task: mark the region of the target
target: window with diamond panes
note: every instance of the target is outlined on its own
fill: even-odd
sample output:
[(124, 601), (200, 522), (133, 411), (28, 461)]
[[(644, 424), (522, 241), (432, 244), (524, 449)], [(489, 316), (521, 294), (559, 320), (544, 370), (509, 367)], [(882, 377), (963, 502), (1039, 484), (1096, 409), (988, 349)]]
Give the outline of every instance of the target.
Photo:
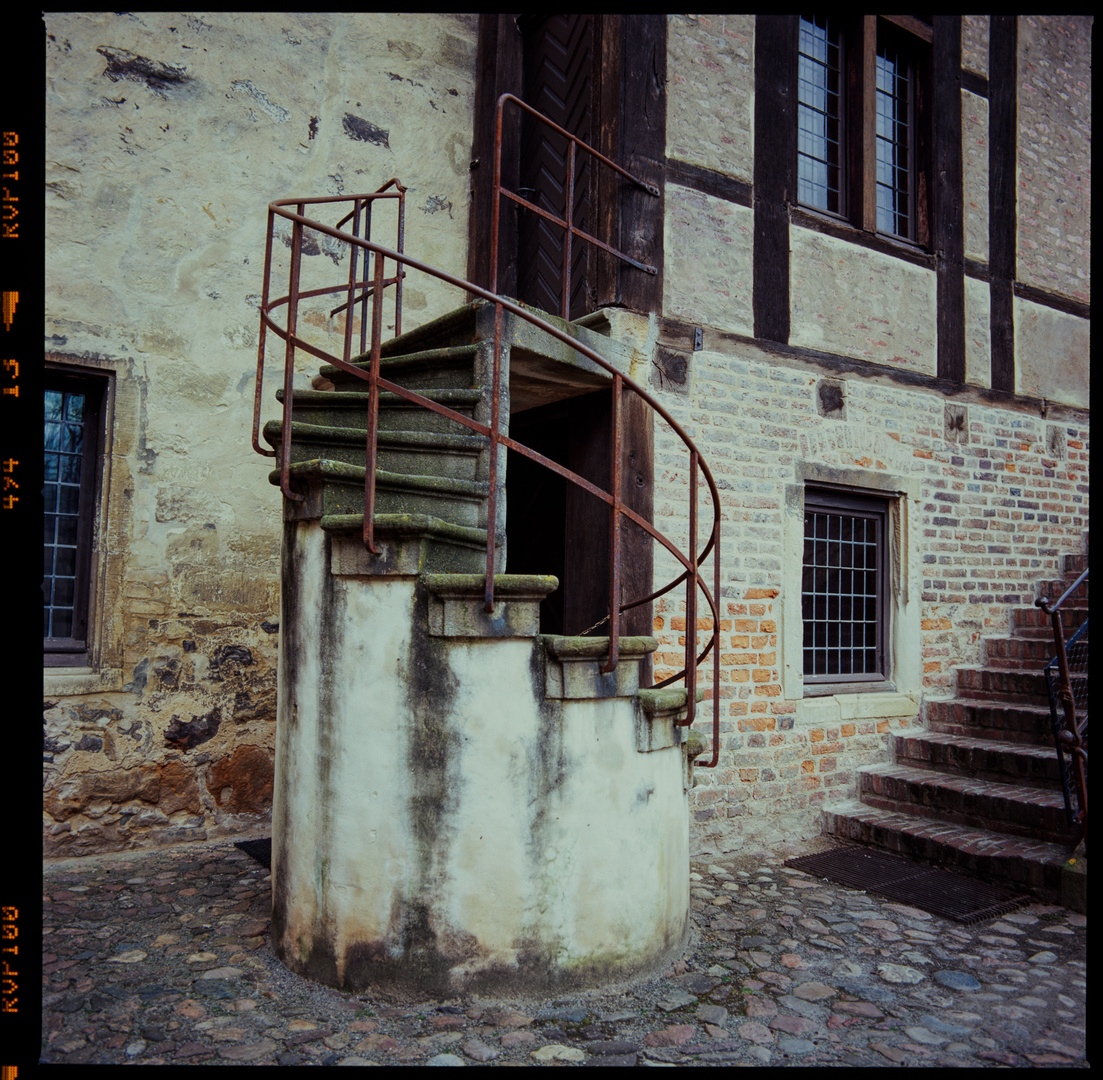
[(43, 488), (44, 558), (43, 588), (44, 642), (46, 653), (79, 653), (87, 648), (92, 529), (94, 520), (98, 464), (98, 421), (101, 392), (97, 382), (68, 378), (48, 381), (44, 394), (44, 484)]
[(804, 636), (804, 678), (806, 683), (839, 683), (881, 681), (889, 676), (885, 665), (885, 540), (886, 506), (874, 498), (806, 491), (804, 551), (802, 573), (802, 612)]

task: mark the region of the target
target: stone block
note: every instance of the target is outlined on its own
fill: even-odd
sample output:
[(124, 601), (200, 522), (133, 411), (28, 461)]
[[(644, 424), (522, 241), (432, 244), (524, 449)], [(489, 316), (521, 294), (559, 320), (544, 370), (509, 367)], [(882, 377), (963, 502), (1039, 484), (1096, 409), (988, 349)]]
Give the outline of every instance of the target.
[(639, 660), (659, 647), (657, 639), (650, 637), (625, 637), (620, 639), (618, 665), (612, 672), (601, 672), (607, 661), (609, 646), (609, 638), (560, 637), (547, 635), (542, 637), (546, 659), (546, 695), (553, 699), (587, 699), (634, 696), (639, 690)]
[(559, 580), (552, 576), (524, 575), (495, 575), (494, 580), (494, 604), (492, 613), (486, 612), (484, 599), (485, 577), (480, 574), (424, 574), (421, 579), (428, 594), (428, 627), (430, 636), (441, 637), (498, 638), (504, 637), (531, 638), (539, 634), (539, 606), (544, 597), (558, 588)]
[(260, 747), (247, 745), (238, 747), (233, 754), (214, 763), (211, 767), (207, 785), (220, 809), (233, 813), (250, 812), (257, 813), (265, 812), (271, 807), (273, 790), (273, 762), (271, 753)]

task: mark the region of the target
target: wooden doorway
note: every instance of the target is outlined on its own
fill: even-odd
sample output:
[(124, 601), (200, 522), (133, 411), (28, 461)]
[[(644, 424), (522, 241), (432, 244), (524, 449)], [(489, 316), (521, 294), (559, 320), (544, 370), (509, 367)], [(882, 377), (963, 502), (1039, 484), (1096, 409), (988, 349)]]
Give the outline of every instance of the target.
[[(523, 38), (523, 99), (564, 130), (592, 144), (594, 16), (585, 14), (524, 16), (518, 22)], [(546, 311), (561, 315), (565, 306), (572, 320), (597, 309), (596, 285), (591, 279), (592, 245), (573, 242), (566, 306), (563, 299), (564, 229), (529, 211), (521, 211), (518, 220), (518, 299)], [(521, 132), (520, 193), (541, 208), (585, 231), (593, 232), (591, 183), (595, 180), (588, 155), (579, 155), (574, 165), (572, 206), (568, 209), (568, 141), (552, 129), (524, 115)]]

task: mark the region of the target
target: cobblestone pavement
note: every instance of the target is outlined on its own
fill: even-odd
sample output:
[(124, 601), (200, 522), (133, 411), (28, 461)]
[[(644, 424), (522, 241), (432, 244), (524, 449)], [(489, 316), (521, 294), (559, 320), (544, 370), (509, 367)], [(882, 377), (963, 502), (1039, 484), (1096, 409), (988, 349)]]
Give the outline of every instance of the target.
[(683, 959), (661, 977), (617, 993), (594, 993), (541, 1002), (470, 999), (397, 1006), (365, 996), (341, 994), (294, 976), (275, 959), (267, 938), (271, 878), (266, 870), (225, 840), (146, 853), (128, 853), (49, 863), (44, 874), (43, 1060), (50, 1063), (432, 1065), (781, 1065), (1086, 1067), (1086, 917), (1054, 905), (1039, 904), (969, 927), (788, 869), (783, 854), (712, 856), (693, 860), (693, 934)]

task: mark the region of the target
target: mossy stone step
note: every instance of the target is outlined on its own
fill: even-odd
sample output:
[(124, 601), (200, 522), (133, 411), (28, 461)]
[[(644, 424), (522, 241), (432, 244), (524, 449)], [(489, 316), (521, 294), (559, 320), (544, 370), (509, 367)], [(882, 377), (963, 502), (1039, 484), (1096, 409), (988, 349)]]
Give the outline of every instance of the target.
[(374, 518), (375, 542), (379, 555), (374, 555), (365, 548), (362, 540), (363, 514), (333, 514), (320, 517), (320, 525), (332, 538), (330, 569), (335, 576), (394, 575), (409, 576), (435, 572), (451, 574), (485, 574), (487, 534), (484, 530), (458, 526), (431, 515), (417, 514), (376, 514)]
[[(380, 373), (382, 377), (412, 389), (441, 387), (454, 388), (470, 388), (476, 385), (474, 374), (479, 345), (471, 344), (444, 348), (427, 350), (401, 355), (381, 356)], [(339, 388), (352, 389), (367, 388), (367, 381), (335, 365), (323, 365), (318, 373)], [(370, 368), (370, 356), (362, 355), (351, 360), (352, 366), (367, 373)]]
[[(344, 427), (367, 429), (369, 411), (367, 383), (362, 392), (342, 391), (295, 391), (292, 400), (292, 420), (338, 428)], [(459, 422), (443, 416), (394, 392), (382, 391), (379, 396), (378, 430), (429, 431), (451, 432), (457, 434), (475, 434), (472, 430)], [(419, 394), (464, 416), (474, 418), (484, 393), (477, 389), (420, 388)], [(281, 389), (276, 398), (282, 403), (283, 394)]]
[[(379, 431), (377, 438), (377, 467), (385, 471), (412, 475), (444, 477), (474, 481), (478, 479), (479, 456), (487, 447), (487, 439), (477, 435), (454, 435), (420, 431)], [(327, 426), (292, 422), (291, 459), (293, 463), (316, 459), (334, 460), (353, 465), (364, 465), (366, 457), (367, 430), (363, 428)], [(264, 439), (275, 448), (281, 447), (283, 421), (269, 421), (263, 429)]]
[[(376, 510), (377, 514), (428, 515), (459, 526), (482, 528), (486, 526), (486, 501), (490, 485), (482, 482), (440, 477), (429, 477), (376, 470)], [(293, 518), (307, 518), (350, 514), (362, 516), (365, 508), (364, 491), (365, 467), (332, 460), (317, 458), (291, 464), (290, 473), (293, 490), (305, 491), (306, 503), (289, 503), (288, 510)], [(277, 469), (270, 472), (268, 480), (276, 486), (280, 481), (280, 473)]]

